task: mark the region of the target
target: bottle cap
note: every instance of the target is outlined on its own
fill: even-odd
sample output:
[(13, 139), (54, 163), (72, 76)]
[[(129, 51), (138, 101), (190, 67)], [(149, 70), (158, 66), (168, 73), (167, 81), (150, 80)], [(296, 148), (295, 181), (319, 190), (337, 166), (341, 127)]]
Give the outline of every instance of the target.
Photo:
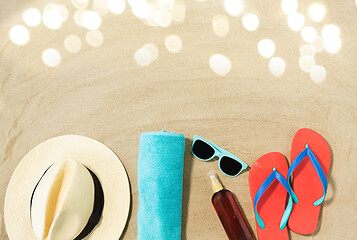
[(213, 192), (217, 192), (223, 189), (224, 189), (216, 173), (212, 172), (208, 174), (209, 179), (211, 180), (212, 188)]

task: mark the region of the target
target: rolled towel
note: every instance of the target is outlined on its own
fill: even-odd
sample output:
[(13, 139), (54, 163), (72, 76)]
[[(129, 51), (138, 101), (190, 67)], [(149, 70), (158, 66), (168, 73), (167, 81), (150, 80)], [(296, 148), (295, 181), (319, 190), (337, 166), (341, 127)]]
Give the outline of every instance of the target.
[(138, 164), (138, 179), (139, 205), (137, 218), (138, 230), (138, 240), (181, 240), (181, 221), (183, 177), (184, 152), (185, 148), (185, 139), (183, 134), (163, 132), (159, 132), (143, 133), (140, 138), (140, 144)]

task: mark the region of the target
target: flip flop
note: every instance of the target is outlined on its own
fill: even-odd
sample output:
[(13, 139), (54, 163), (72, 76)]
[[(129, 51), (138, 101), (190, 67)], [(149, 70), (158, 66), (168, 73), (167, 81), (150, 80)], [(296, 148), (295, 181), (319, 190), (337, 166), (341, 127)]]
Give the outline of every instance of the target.
[(299, 130), (295, 135), (292, 143), (291, 156), (292, 162), (288, 174), (288, 181), (291, 175), (293, 176), (292, 188), (299, 200), (298, 204), (294, 204), (288, 224), (289, 229), (297, 233), (305, 235), (311, 234), (316, 230), (318, 223), (321, 206), (326, 194), (327, 186), (327, 177), (329, 170), (331, 159), (331, 151), (328, 144), (324, 138), (316, 132), (312, 130), (304, 128)]
[(256, 224), (258, 235), (258, 239), (263, 240), (285, 240), (289, 239), (288, 231), (286, 226), (292, 207), (292, 201), (290, 201), (285, 210), (287, 194), (296, 201), (296, 198), (294, 194), (291, 190), (287, 181), (285, 178), (288, 172), (288, 166), (285, 156), (277, 152), (272, 152), (261, 157), (255, 162), (251, 168), (249, 176), (249, 184), (251, 196), (253, 202), (256, 219)]

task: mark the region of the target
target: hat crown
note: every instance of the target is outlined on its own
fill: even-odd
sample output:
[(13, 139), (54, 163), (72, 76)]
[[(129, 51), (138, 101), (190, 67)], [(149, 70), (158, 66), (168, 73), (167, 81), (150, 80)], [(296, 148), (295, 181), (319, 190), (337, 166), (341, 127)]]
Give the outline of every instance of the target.
[(94, 185), (92, 177), (87, 168), (75, 160), (71, 159), (57, 162), (50, 167), (44, 174), (40, 180), (33, 194), (31, 209), (31, 220), (33, 229), (37, 239), (42, 240), (71, 240), (77, 237), (87, 224), (93, 210), (94, 200)]

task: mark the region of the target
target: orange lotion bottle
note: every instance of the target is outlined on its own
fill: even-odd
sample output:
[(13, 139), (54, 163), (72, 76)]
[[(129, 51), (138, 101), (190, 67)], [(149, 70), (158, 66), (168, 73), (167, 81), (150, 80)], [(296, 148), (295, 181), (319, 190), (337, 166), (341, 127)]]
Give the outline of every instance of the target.
[(218, 177), (215, 173), (208, 174), (212, 184), (212, 189), (214, 193), (212, 197), (212, 203), (223, 226), (227, 235), (230, 240), (249, 240), (254, 239), (253, 235), (233, 195), (228, 189), (224, 189)]

